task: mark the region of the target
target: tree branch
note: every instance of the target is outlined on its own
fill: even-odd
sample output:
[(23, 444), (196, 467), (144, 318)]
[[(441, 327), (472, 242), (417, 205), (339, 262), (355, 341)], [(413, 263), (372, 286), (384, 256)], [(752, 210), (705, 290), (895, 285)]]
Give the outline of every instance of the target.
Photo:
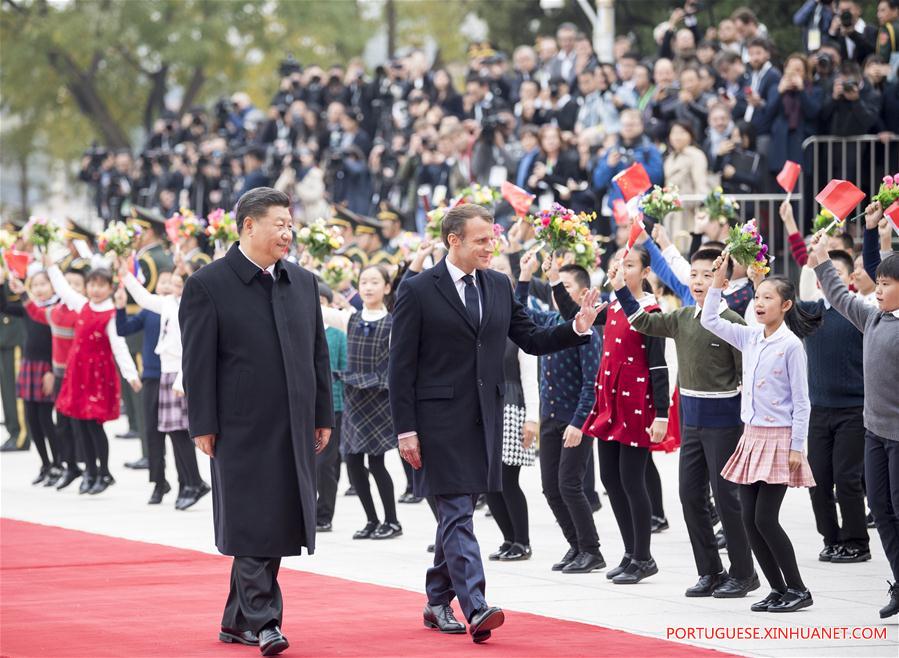
[(204, 68), (200, 65), (196, 65), (183, 95), (181, 106), (178, 113), (179, 117), (189, 110), (193, 104), (202, 87), (206, 79)]

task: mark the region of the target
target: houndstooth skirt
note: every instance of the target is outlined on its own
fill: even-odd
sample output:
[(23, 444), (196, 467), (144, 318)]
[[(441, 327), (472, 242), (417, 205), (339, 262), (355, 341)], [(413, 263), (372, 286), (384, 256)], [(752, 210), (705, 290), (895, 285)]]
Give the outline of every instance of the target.
[(515, 405), (504, 405), (502, 463), (508, 466), (532, 466), (536, 457), (536, 445), (529, 449), (525, 449), (522, 442), (522, 427), (526, 419), (524, 407)]
[(805, 454), (802, 454), (800, 466), (796, 471), (789, 471), (789, 457), (791, 442), (791, 427), (763, 427), (746, 425), (742, 436), (734, 452), (721, 471), (722, 478), (738, 484), (750, 484), (761, 481), (770, 484), (784, 484), (790, 487), (815, 487), (815, 482)]
[(176, 431), (187, 430), (188, 426), (187, 401), (185, 396), (177, 397), (172, 387), (178, 373), (161, 373), (158, 403), (158, 431), (165, 433)]

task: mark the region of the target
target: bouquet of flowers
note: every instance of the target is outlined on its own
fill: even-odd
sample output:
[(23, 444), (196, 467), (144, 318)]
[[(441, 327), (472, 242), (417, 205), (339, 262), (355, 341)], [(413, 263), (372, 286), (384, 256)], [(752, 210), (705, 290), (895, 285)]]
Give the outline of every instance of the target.
[(884, 209), (889, 207), (894, 202), (899, 200), (899, 173), (892, 176), (888, 175), (884, 177), (878, 193), (872, 197), (872, 200), (879, 201)]
[(97, 242), (99, 250), (104, 255), (112, 253), (119, 257), (123, 257), (133, 251), (135, 238), (141, 234), (141, 230), (139, 226), (135, 225), (130, 225), (121, 221), (112, 222), (112, 223), (98, 235)]
[(57, 224), (46, 218), (32, 216), (22, 229), (22, 234), (28, 242), (40, 249), (45, 250), (52, 243), (61, 242), (61, 227)]
[(216, 242), (217, 249), (235, 242), (239, 239), (236, 222), (230, 213), (218, 208), (210, 213), (207, 219), (206, 233), (208, 237)]
[(574, 260), (576, 264), (590, 271), (596, 267), (598, 259), (605, 251), (599, 244), (595, 237), (592, 236), (574, 245), (571, 251), (574, 255)]
[(195, 237), (203, 233), (205, 228), (203, 220), (197, 217), (190, 209), (182, 208), (179, 213), (176, 213), (171, 219), (166, 221), (166, 229), (168, 230), (170, 221), (177, 219), (176, 228), (176, 237), (184, 238), (191, 237)]
[(407, 231), (403, 231), (398, 238), (398, 243), (399, 249), (405, 259), (416, 252), (417, 252), (423, 240), (421, 236), (417, 233)]
[(723, 194), (723, 188), (718, 186), (708, 194), (704, 201), (702, 206), (706, 211), (711, 219), (718, 222), (723, 225), (733, 221), (738, 217), (739, 203), (731, 198)]
[(0, 251), (5, 251), (12, 248), (17, 241), (17, 237), (15, 234), (8, 231), (4, 229), (0, 229)]
[(504, 236), (505, 231), (504, 227), (496, 223), (493, 224), (494, 242), (494, 249), (493, 253), (494, 257), (501, 255), (502, 251), (503, 245), (508, 243), (507, 239)]
[(668, 213), (678, 210), (682, 207), (677, 186), (666, 186), (662, 187), (655, 185), (651, 191), (642, 197), (641, 202), (641, 210), (647, 216), (660, 220), (664, 218)]
[(537, 238), (547, 244), (551, 251), (571, 251), (575, 245), (584, 241), (590, 234), (588, 226), (589, 222), (595, 218), (595, 213), (590, 214), (584, 213), (577, 215), (570, 209), (564, 207), (554, 202), (550, 208), (542, 211), (537, 215), (529, 216), (528, 220), (535, 228)]
[(320, 218), (314, 222), (301, 228), (297, 234), (297, 240), (299, 244), (304, 245), (312, 257), (321, 261), (343, 245), (343, 239), (337, 228), (327, 226), (325, 220)]
[(813, 224), (813, 233), (816, 233), (827, 228), (827, 235), (834, 236), (841, 233), (843, 223), (836, 221), (834, 215), (828, 210), (823, 207), (816, 217)]
[(770, 271), (768, 253), (768, 246), (764, 244), (754, 217), (744, 225), (731, 228), (724, 253), (728, 253), (737, 262), (756, 272), (766, 274)]
[(320, 274), (324, 282), (335, 291), (340, 291), (346, 283), (352, 282), (358, 272), (354, 262), (344, 256), (334, 256), (328, 260), (320, 270)]
[(443, 220), (447, 212), (447, 208), (443, 206), (440, 206), (428, 212), (426, 216), (427, 220), (425, 231), (426, 235), (433, 240), (440, 240), (442, 236), (441, 232)]
[(462, 189), (456, 197), (452, 205), (457, 205), (463, 203), (471, 203), (491, 208), (501, 199), (501, 195), (499, 191), (491, 187), (475, 183), (470, 186)]

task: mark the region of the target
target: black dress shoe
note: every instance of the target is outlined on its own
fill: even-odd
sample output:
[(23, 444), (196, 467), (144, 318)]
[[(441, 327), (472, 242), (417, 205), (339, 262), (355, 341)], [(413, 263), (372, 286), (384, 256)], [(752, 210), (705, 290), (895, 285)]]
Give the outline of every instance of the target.
[(556, 563), (552, 566), (552, 571), (562, 571), (565, 567), (575, 559), (579, 553), (579, 550), (575, 547), (570, 547), (560, 561)]
[(616, 576), (624, 572), (631, 562), (632, 558), (629, 554), (625, 553), (621, 561), (618, 566), (614, 567), (608, 571), (605, 575), (607, 579), (611, 580)]
[(392, 539), (401, 536), (403, 533), (403, 526), (392, 521), (388, 524), (385, 520), (371, 535), (371, 539)]
[(148, 504), (153, 505), (160, 504), (165, 494), (169, 493), (171, 490), (171, 485), (166, 481), (164, 481), (155, 485), (151, 496), (148, 501)]
[(787, 591), (783, 596), (779, 602), (773, 603), (768, 607), (768, 612), (781, 612), (779, 613), (793, 612), (813, 605), (813, 601), (811, 593), (807, 590), (797, 590), (789, 587)]
[(79, 487), (79, 494), (84, 494), (89, 492), (93, 486), (94, 482), (94, 478), (85, 472), (82, 478), (81, 483)]
[(186, 510), (196, 504), (201, 498), (209, 493), (211, 489), (204, 481), (199, 485), (185, 487), (182, 498), (176, 502), (176, 509), (180, 511)]
[(129, 430), (123, 433), (119, 433), (114, 436), (119, 439), (135, 439), (140, 438), (140, 434), (137, 431), (129, 429)]
[(140, 458), (140, 459), (130, 462), (123, 463), (125, 467), (130, 469), (137, 470), (149, 469), (149, 460), (145, 457)]
[(847, 545), (842, 546), (837, 554), (832, 556), (830, 561), (833, 563), (857, 563), (867, 561), (871, 559), (871, 553), (867, 546)]
[(21, 446), (17, 445), (17, 440), (11, 437), (0, 446), (0, 452), (28, 451), (30, 446), (28, 440)]
[(515, 542), (512, 544), (508, 551), (499, 557), (499, 561), (516, 561), (527, 560), (532, 557), (532, 551), (530, 546)]
[(615, 584), (636, 584), (640, 582), (644, 579), (658, 573), (658, 568), (655, 560), (651, 558), (643, 561), (632, 559), (630, 564), (626, 567), (624, 571), (613, 578), (612, 581)]
[(729, 577), (717, 588), (713, 591), (712, 596), (716, 598), (741, 598), (760, 587), (760, 582), (757, 573), (754, 572), (750, 577), (741, 579)]
[(753, 603), (750, 607), (751, 611), (756, 612), (767, 612), (771, 605), (778, 603), (782, 600), (784, 593), (773, 589), (763, 600)]
[(106, 474), (98, 477), (88, 492), (91, 495), (96, 495), (102, 493), (110, 486), (116, 482), (110, 474)]
[(269, 656), (278, 654), (289, 648), (289, 643), (277, 625), (271, 627), (262, 629), (258, 634), (258, 638), (260, 653), (264, 656)]
[(58, 483), (61, 478), (63, 474), (63, 469), (58, 466), (51, 466), (50, 470), (44, 482), (43, 487), (54, 487)]
[(48, 466), (42, 466), (37, 477), (32, 481), (31, 485), (39, 485), (45, 481), (49, 475), (51, 466), (47, 465)]
[(259, 642), (257, 635), (248, 630), (242, 631), (222, 627), (219, 634), (219, 640), (226, 643), (238, 643), (250, 646), (258, 646)]
[(666, 517), (651, 516), (651, 533), (656, 534), (668, 529), (670, 527)]
[(332, 532), (332, 522), (321, 522), (316, 524), (316, 531), (321, 533), (326, 532)]
[(504, 554), (512, 547), (512, 543), (505, 541), (499, 546), (498, 550), (488, 555), (488, 560), (494, 561), (498, 561), (501, 557)]
[(415, 504), (419, 503), (424, 499), (421, 497), (415, 496), (412, 491), (405, 491), (399, 498), (397, 502), (407, 504)]
[(491, 631), (501, 626), (504, 622), (504, 614), (501, 608), (494, 607), (487, 607), (475, 612), (472, 616), (469, 622), (469, 630), (475, 643), (481, 643), (487, 640), (491, 636)]
[(726, 538), (724, 534), (723, 527), (715, 533), (715, 537), (717, 544), (718, 550), (724, 550), (727, 546), (727, 542)]
[(434, 553), (436, 552), (436, 548), (435, 544), (429, 544), (426, 550), (429, 553)]
[(867, 528), (875, 528), (876, 524), (872, 512), (868, 512), (866, 516), (866, 524)]
[(884, 607), (879, 610), (879, 614), (880, 618), (886, 618), (894, 615), (899, 614), (899, 583), (891, 583), (887, 581), (890, 586), (889, 591), (890, 601)]
[(827, 545), (821, 550), (818, 557), (818, 560), (824, 562), (828, 562), (832, 561), (832, 558), (840, 552), (841, 546), (837, 544)]
[(466, 629), (464, 625), (455, 618), (451, 605), (431, 605), (429, 604), (425, 606), (423, 614), (423, 622), (425, 627), (438, 630), (442, 633), (451, 634), (464, 634)]
[(372, 521), (366, 524), (364, 528), (354, 533), (353, 538), (354, 540), (369, 539), (372, 537), (373, 533), (377, 530), (380, 525), (378, 521)]
[(585, 552), (581, 552), (567, 565), (562, 569), (562, 573), (568, 574), (589, 573), (606, 567), (606, 563), (601, 553), (597, 551), (596, 553)]
[(685, 591), (685, 596), (690, 598), (707, 597), (712, 596), (713, 591), (728, 578), (727, 570), (723, 570), (719, 573), (700, 576), (696, 584)]
[(82, 475), (82, 471), (78, 467), (69, 466), (64, 471), (62, 476), (57, 484), (56, 489), (61, 490), (67, 487), (76, 479)]
[(344, 492), (344, 496), (356, 496), (357, 494), (355, 489), (352, 485), (348, 487), (348, 489)]

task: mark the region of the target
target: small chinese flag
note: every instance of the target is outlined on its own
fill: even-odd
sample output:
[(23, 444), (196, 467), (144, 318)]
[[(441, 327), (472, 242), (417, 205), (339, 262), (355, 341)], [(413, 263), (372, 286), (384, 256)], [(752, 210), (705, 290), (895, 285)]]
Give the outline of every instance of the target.
[(645, 229), (642, 219), (642, 215), (635, 218), (631, 225), (628, 240), (624, 252), (624, 256), (626, 256), (634, 246), (642, 233)]
[(626, 202), (621, 199), (615, 199), (612, 204), (612, 212), (616, 225), (624, 225), (628, 223), (629, 215)]
[(788, 159), (780, 172), (775, 179), (784, 190), (788, 194), (793, 192), (801, 171), (801, 166), (797, 163)]
[(528, 212), (535, 198), (536, 197), (508, 181), (503, 181), (501, 188), (501, 192), (502, 198), (509, 202), (518, 217), (524, 217)]
[(14, 250), (6, 250), (3, 255), (8, 269), (11, 272), (20, 280), (25, 280), (27, 276), (27, 270), (28, 266), (32, 260), (32, 255), (26, 252)]
[(892, 203), (888, 208), (884, 210), (884, 216), (887, 217), (894, 231), (899, 235), (899, 200)]
[(617, 184), (625, 201), (629, 201), (633, 198), (642, 194), (651, 188), (652, 186), (649, 176), (642, 164), (636, 162), (612, 178), (612, 182)]
[(843, 222), (851, 212), (866, 196), (857, 186), (847, 180), (833, 179), (814, 199), (823, 207), (831, 212), (836, 218)]

